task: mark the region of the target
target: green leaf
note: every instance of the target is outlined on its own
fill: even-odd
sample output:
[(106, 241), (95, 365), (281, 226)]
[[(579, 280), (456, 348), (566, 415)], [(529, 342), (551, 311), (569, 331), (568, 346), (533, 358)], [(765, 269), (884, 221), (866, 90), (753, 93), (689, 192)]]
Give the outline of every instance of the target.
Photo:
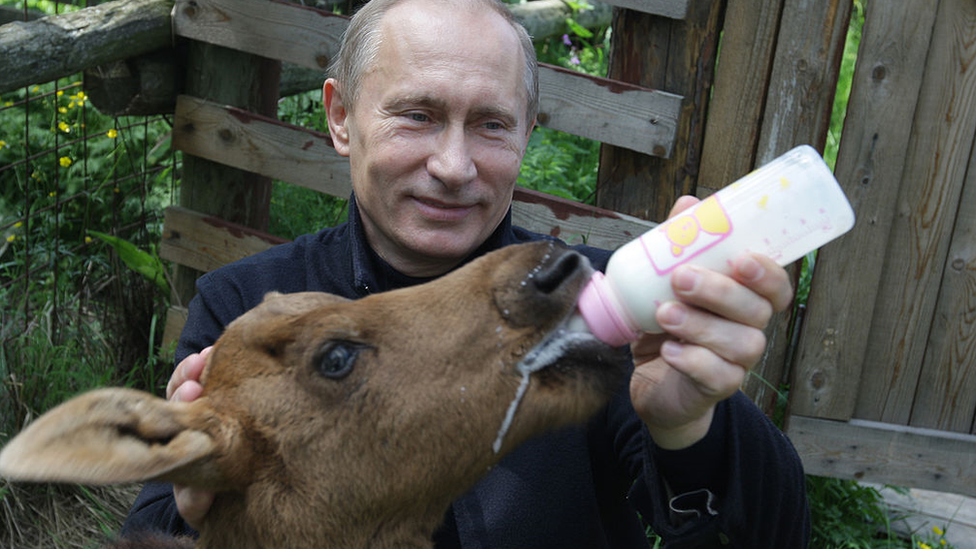
[(164, 293), (169, 293), (169, 287), (165, 278), (165, 267), (159, 257), (141, 250), (133, 244), (121, 238), (96, 231), (88, 230), (89, 234), (98, 238), (111, 246), (128, 267), (155, 284)]
[(582, 38), (586, 39), (591, 38), (595, 35), (588, 29), (578, 24), (575, 20), (571, 18), (567, 18), (566, 22), (568, 26), (573, 33)]

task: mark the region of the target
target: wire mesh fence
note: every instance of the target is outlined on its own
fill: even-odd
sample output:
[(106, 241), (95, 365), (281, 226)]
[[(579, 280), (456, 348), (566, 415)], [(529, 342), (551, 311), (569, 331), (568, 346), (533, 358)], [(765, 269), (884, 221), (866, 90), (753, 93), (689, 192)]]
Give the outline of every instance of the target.
[[(181, 158), (170, 146), (171, 116), (106, 116), (93, 106), (86, 90), (84, 74), (79, 74), (5, 93), (0, 98), (0, 369), (1, 440), (5, 431), (16, 428), (30, 413), (98, 380), (114, 383), (138, 374), (138, 385), (154, 384), (155, 373), (142, 367), (155, 356), (162, 316), (168, 298), (161, 263), (151, 261), (161, 233), (161, 211), (176, 198)], [(55, 15), (87, 6), (85, 1), (55, 3), (43, 0), (0, 0), (0, 23), (13, 19), (29, 20), (45, 14)], [(44, 378), (36, 394), (26, 394), (29, 379)], [(158, 269), (156, 282), (145, 270)]]

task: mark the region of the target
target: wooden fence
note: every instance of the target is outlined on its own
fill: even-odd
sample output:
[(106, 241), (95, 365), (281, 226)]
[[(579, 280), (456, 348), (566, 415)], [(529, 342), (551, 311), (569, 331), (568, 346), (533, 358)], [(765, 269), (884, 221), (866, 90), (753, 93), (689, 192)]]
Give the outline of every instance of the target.
[[(853, 232), (819, 252), (806, 315), (796, 318), (780, 314), (769, 329), (770, 346), (763, 362), (745, 389), (769, 411), (777, 398), (770, 386), (789, 383), (790, 403), (786, 429), (811, 473), (976, 494), (976, 182), (973, 144), (976, 137), (976, 5), (970, 0), (867, 0), (864, 30), (835, 172), (859, 217)], [(585, 235), (591, 244), (614, 248), (662, 219), (676, 196), (686, 192), (704, 197), (796, 145), (808, 142), (823, 151), (852, 0), (620, 0), (614, 9), (610, 79), (595, 78), (543, 66), (540, 124), (603, 141), (596, 209), (519, 189), (513, 209), (516, 224), (565, 237)], [(262, 189), (272, 177), (342, 197), (349, 196), (348, 164), (332, 150), (329, 137), (273, 119), (280, 74), (272, 59), (321, 71), (333, 55), (346, 19), (292, 4), (255, 0), (177, 0), (165, 24), (187, 48), (185, 92), (175, 102), (174, 145), (186, 153), (181, 206), (167, 210), (162, 254), (174, 261), (203, 272), (281, 241), (262, 232)], [(163, 0), (123, 0), (107, 4), (169, 4)], [(43, 22), (13, 23), (19, 33)], [(228, 81), (221, 70), (231, 68), (242, 77)], [(0, 53), (10, 32), (0, 26)]]

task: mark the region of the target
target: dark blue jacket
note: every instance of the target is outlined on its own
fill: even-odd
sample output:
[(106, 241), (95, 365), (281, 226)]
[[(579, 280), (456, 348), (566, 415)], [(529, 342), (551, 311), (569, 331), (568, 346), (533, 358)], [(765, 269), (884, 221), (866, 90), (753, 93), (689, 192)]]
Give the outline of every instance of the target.
[[(568, 428), (531, 440), (505, 457), (472, 491), (455, 502), (434, 538), (437, 549), (639, 548), (649, 546), (641, 518), (666, 540), (666, 548), (718, 547), (806, 549), (810, 525), (801, 463), (788, 439), (741, 393), (720, 404), (708, 436), (697, 444), (680, 452), (657, 449), (631, 405), (626, 385), (615, 400), (585, 426)], [(228, 323), (259, 303), (267, 292), (325, 291), (350, 298), (426, 282), (398, 273), (368, 247), (355, 204), (352, 200), (348, 222), (225, 266), (200, 278), (176, 354), (176, 362), (214, 342)], [(123, 528), (124, 533), (148, 529), (179, 533), (193, 533), (177, 513), (170, 484), (148, 483), (139, 496)], [(507, 245), (549, 238), (511, 225), (511, 213), (490, 238), (469, 259)], [(586, 246), (575, 247), (603, 270), (611, 253)]]

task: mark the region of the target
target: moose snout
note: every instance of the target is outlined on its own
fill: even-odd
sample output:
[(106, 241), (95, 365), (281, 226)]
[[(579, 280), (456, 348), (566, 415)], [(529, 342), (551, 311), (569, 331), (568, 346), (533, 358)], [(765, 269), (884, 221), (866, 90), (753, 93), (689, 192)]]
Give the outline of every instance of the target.
[(562, 244), (554, 243), (535, 243), (521, 248), (517, 258), (510, 258), (523, 267), (519, 272), (508, 271), (513, 277), (501, 282), (495, 289), (495, 304), (511, 326), (525, 326), (532, 325), (544, 327), (560, 321), (575, 308), (580, 291), (594, 272), (587, 258)]
[(549, 294), (555, 291), (563, 284), (579, 275), (587, 260), (581, 255), (574, 251), (562, 248), (555, 258), (539, 266), (539, 270), (531, 280), (538, 291), (544, 294)]

